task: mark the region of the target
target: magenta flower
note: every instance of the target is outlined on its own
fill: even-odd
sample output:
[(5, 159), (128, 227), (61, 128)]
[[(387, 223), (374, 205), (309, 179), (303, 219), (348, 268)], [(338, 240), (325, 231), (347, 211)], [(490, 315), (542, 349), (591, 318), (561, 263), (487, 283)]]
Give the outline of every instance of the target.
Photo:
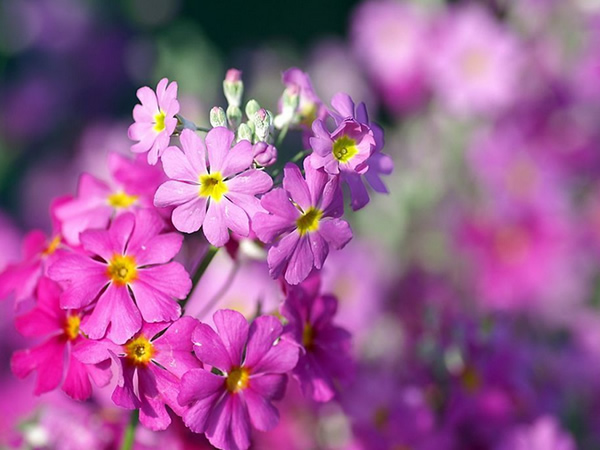
[(269, 213), (258, 212), (253, 218), (254, 231), (261, 241), (273, 244), (269, 250), (267, 259), (271, 276), (277, 278), (283, 273), (288, 284), (298, 284), (308, 276), (313, 267), (320, 270), (331, 248), (342, 249), (353, 236), (348, 223), (340, 219), (343, 212), (343, 200), (337, 177), (329, 179), (325, 172), (314, 169), (305, 158), (304, 166), (306, 174), (306, 181), (295, 164), (287, 164), (284, 169), (283, 188), (275, 189), (262, 197), (261, 204)]
[(131, 146), (131, 150), (135, 153), (143, 153), (148, 152), (148, 163), (152, 165), (156, 164), (163, 151), (168, 147), (170, 138), (176, 128), (177, 120), (175, 116), (179, 111), (180, 107), (177, 97), (177, 82), (168, 83), (168, 79), (164, 78), (158, 82), (156, 93), (146, 86), (138, 89), (137, 95), (142, 105), (136, 105), (133, 110), (134, 123), (129, 127), (128, 134), (130, 139), (139, 142)]
[[(364, 162), (368, 169), (364, 173), (345, 171), (341, 172), (342, 180), (348, 184), (351, 196), (351, 206), (353, 210), (362, 209), (369, 201), (369, 195), (363, 181), (363, 177), (374, 190), (379, 193), (389, 193), (380, 176), (392, 174), (394, 165), (392, 159), (382, 152), (384, 144), (384, 133), (380, 126), (370, 121), (365, 104), (362, 102), (356, 107), (350, 96), (344, 93), (338, 93), (333, 97), (331, 102), (334, 109), (332, 115), (338, 127), (348, 119), (354, 120), (372, 130), (375, 144), (371, 156)], [(313, 161), (314, 156), (310, 156)]]
[(503, 441), (497, 450), (575, 450), (577, 446), (574, 439), (567, 431), (563, 430), (557, 419), (552, 416), (546, 415), (538, 418), (534, 423), (527, 425), (515, 426)]
[(190, 405), (183, 417), (184, 422), (194, 432), (205, 433), (211, 444), (221, 449), (247, 449), (250, 444), (250, 425), (261, 431), (267, 431), (275, 427), (279, 420), (278, 410), (270, 403), (283, 397), (287, 381), (286, 373), (294, 368), (298, 359), (298, 348), (289, 342), (278, 341), (283, 329), (278, 319), (273, 316), (260, 316), (250, 325), (240, 313), (230, 310), (218, 310), (213, 317), (218, 334), (209, 326), (202, 323), (197, 326), (192, 335), (196, 357), (204, 364), (203, 368), (190, 370), (183, 376), (178, 400), (181, 405)]
[(45, 277), (40, 280), (37, 291), (37, 305), (31, 311), (16, 318), (15, 326), (22, 335), (29, 337), (48, 337), (43, 343), (31, 349), (15, 351), (11, 360), (11, 369), (17, 377), (24, 378), (34, 371), (38, 372), (35, 393), (37, 395), (54, 390), (60, 385), (65, 393), (76, 400), (84, 400), (90, 397), (92, 390), (90, 377), (100, 386), (105, 386), (110, 380), (109, 364), (84, 364), (73, 357), (73, 351), (83, 340), (80, 331), (81, 316), (77, 311), (61, 309), (59, 303), (60, 288), (56, 283)]
[[(186, 408), (180, 406), (177, 400), (181, 377), (188, 371), (200, 366), (198, 360), (193, 356), (191, 335), (199, 321), (191, 317), (182, 317), (171, 325), (162, 323), (144, 324), (140, 331), (123, 345), (117, 345), (106, 339), (99, 341), (88, 340), (76, 351), (76, 358), (88, 363), (95, 363), (113, 360), (118, 367), (118, 381), (111, 397), (115, 404), (125, 409), (140, 409), (140, 422), (145, 426), (155, 431), (166, 429), (172, 421), (164, 405), (167, 405), (180, 416), (185, 412)], [(163, 335), (155, 336), (167, 328)]]
[(250, 232), (250, 219), (260, 208), (260, 203), (256, 196), (269, 190), (272, 186), (272, 178), (264, 172), (250, 168), (253, 158), (252, 144), (244, 139), (231, 148), (235, 133), (223, 127), (217, 127), (208, 132), (206, 139), (206, 146), (208, 150), (208, 162), (204, 142), (191, 130), (182, 130), (181, 141), (183, 151), (176, 147), (169, 147), (165, 152), (162, 159), (164, 170), (171, 179), (160, 186), (156, 193), (154, 202), (157, 207), (176, 205), (172, 215), (172, 223), (179, 231), (190, 233), (202, 229), (208, 241), (215, 246), (223, 246), (229, 239), (228, 229), (242, 236), (248, 236)]
[(61, 307), (79, 309), (94, 305), (92, 313), (81, 325), (82, 331), (92, 339), (99, 339), (105, 336), (119, 344), (124, 343), (140, 330), (142, 318), (147, 322), (163, 322), (176, 320), (180, 315), (180, 308), (175, 299), (183, 299), (192, 287), (189, 276), (181, 264), (169, 261), (176, 255), (182, 245), (182, 236), (176, 233), (160, 233), (164, 226), (162, 219), (152, 210), (141, 210), (136, 214), (126, 213), (116, 218), (107, 230), (87, 230), (81, 234), (82, 248), (87, 253), (63, 252), (49, 269), (49, 276), (60, 283), (65, 291), (61, 295)]
[(138, 158), (132, 160), (115, 153), (111, 153), (108, 158), (109, 168), (114, 182), (106, 183), (87, 173), (83, 173), (79, 180), (77, 196), (70, 200), (64, 202), (56, 208), (56, 216), (60, 223), (60, 228), (66, 241), (72, 245), (79, 245), (79, 235), (84, 230), (98, 228), (106, 228), (112, 217), (144, 207), (152, 207), (152, 198), (157, 187), (164, 180), (164, 175), (159, 168), (150, 166), (145, 161)]
[(354, 371), (354, 366), (351, 354), (351, 335), (346, 330), (331, 323), (337, 311), (337, 301), (335, 297), (326, 295), (320, 296), (312, 295), (305, 290), (296, 288), (291, 290), (282, 308), (281, 314), (290, 322), (286, 326), (284, 336), (302, 347), (302, 352), (292, 375), (300, 382), (304, 394), (316, 401), (323, 402), (331, 400), (336, 393), (335, 382), (348, 383), (352, 378)]
[(352, 119), (344, 119), (331, 134), (326, 128), (323, 121), (319, 120), (314, 121), (312, 127), (314, 137), (310, 137), (310, 145), (313, 150), (310, 159), (313, 167), (317, 169), (322, 168), (331, 175), (337, 175), (341, 173), (362, 174), (368, 170), (367, 160), (371, 155), (375, 147), (375, 142), (373, 131), (367, 126)]

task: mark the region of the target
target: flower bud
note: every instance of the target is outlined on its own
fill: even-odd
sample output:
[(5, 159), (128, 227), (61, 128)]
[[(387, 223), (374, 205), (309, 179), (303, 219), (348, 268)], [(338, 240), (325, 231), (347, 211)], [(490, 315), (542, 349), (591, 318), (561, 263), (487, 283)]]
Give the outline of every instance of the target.
[(245, 109), (246, 116), (250, 119), (252, 119), (255, 113), (260, 109), (260, 105), (259, 104), (256, 100), (252, 99), (247, 102)]
[(287, 87), (284, 91), (281, 98), (281, 112), (275, 117), (274, 124), (277, 129), (281, 129), (293, 122), (299, 105), (300, 96), (299, 95), (300, 92), (298, 86), (294, 84)]
[(221, 126), (226, 127), (227, 125), (227, 118), (224, 110), (220, 107), (213, 107), (210, 112), (210, 122), (212, 127), (217, 127)]
[(272, 115), (267, 109), (261, 108), (253, 115), (253, 121), (255, 125), (255, 132), (259, 141), (266, 141), (270, 133), (273, 120)]
[(226, 112), (227, 119), (229, 123), (231, 129), (235, 130), (240, 125), (242, 118), (242, 113), (239, 107), (233, 105), (229, 105)]
[(263, 141), (256, 143), (253, 147), (253, 157), (255, 162), (259, 165), (265, 167), (269, 166), (275, 163), (277, 159), (277, 151), (276, 147), (265, 142)]
[(223, 82), (223, 88), (225, 96), (230, 106), (240, 107), (244, 88), (243, 83), (241, 79), (241, 71), (232, 68), (227, 71), (225, 79)]
[(253, 133), (249, 126), (246, 123), (242, 123), (237, 130), (237, 142), (238, 142), (242, 140), (247, 140), (251, 142), (252, 142)]

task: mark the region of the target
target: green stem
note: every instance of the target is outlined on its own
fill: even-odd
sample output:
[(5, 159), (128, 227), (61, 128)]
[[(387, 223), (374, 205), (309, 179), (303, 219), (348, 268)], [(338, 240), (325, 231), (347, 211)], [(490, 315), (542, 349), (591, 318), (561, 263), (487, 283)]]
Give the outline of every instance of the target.
[(132, 450), (135, 436), (135, 432), (139, 421), (139, 410), (135, 409), (137, 410), (132, 411), (130, 416), (130, 420), (125, 431), (121, 447), (121, 450)]
[(289, 125), (287, 123), (281, 131), (277, 139), (276, 143), (276, 147), (279, 148), (279, 147), (283, 141), (288, 131)]
[(196, 130), (199, 131), (204, 132), (208, 132), (212, 129), (202, 127), (196, 126)]

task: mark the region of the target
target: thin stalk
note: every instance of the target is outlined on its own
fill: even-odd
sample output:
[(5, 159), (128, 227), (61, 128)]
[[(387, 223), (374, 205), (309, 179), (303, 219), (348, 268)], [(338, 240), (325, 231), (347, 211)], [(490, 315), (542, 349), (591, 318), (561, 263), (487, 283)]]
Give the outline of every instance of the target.
[(209, 265), (219, 250), (219, 247), (210, 246), (208, 250), (199, 264), (192, 278), (192, 288), (190, 292), (186, 298), (180, 303), (183, 309), (191, 297), (199, 281), (207, 269)]
[(131, 450), (133, 447), (136, 429), (139, 422), (139, 410), (135, 409), (137, 410), (132, 411), (130, 416), (130, 420), (125, 431), (121, 447), (121, 450)]

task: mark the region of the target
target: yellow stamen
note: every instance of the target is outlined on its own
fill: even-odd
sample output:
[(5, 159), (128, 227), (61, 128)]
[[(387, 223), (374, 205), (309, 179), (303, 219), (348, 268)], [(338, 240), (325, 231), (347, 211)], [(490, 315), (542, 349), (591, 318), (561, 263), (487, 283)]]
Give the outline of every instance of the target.
[(139, 196), (134, 195), (130, 195), (122, 191), (111, 194), (108, 198), (108, 202), (112, 207), (117, 208), (127, 208), (136, 202)]
[(211, 174), (199, 175), (200, 187), (199, 195), (203, 197), (209, 197), (214, 200), (218, 202), (222, 199), (223, 195), (228, 192), (228, 186), (223, 182), (223, 178), (220, 172), (216, 172)]
[(159, 133), (165, 129), (165, 115), (164, 111), (160, 110), (160, 112), (154, 116), (154, 120), (155, 124), (153, 128), (157, 133)]
[(250, 380), (250, 373), (247, 368), (241, 367), (236, 367), (230, 371), (225, 381), (225, 384), (228, 391), (232, 393), (235, 393), (248, 387)]
[(140, 335), (128, 341), (123, 347), (125, 351), (127, 360), (134, 365), (139, 366), (146, 366), (156, 353), (156, 351), (152, 343), (144, 335)]
[(299, 232), (301, 236), (309, 232), (317, 231), (319, 227), (319, 222), (324, 212), (313, 207), (309, 207), (307, 211), (296, 220), (297, 227)]
[(69, 315), (66, 319), (63, 329), (66, 336), (68, 340), (75, 340), (79, 335), (80, 321), (80, 317), (77, 315)]
[(479, 375), (476, 369), (471, 365), (466, 366), (461, 375), (460, 378), (463, 385), (467, 391), (472, 393), (476, 391), (481, 385), (481, 380)]
[(314, 346), (315, 341), (316, 333), (314, 329), (311, 325), (311, 324), (307, 322), (304, 326), (302, 340), (303, 338), (303, 345), (306, 350), (311, 350)]
[(123, 286), (136, 280), (137, 278), (137, 272), (136, 261), (132, 256), (120, 255), (114, 255), (109, 264), (107, 271), (108, 276), (116, 285)]
[(359, 151), (356, 145), (356, 141), (353, 139), (345, 135), (344, 135), (334, 141), (332, 151), (335, 158), (337, 160), (340, 162), (345, 163), (349, 162)]
[(54, 253), (57, 249), (60, 243), (61, 239), (59, 235), (55, 236), (45, 249), (43, 250), (42, 255), (44, 256), (48, 256)]
[(301, 124), (309, 128), (313, 125), (312, 124), (317, 117), (317, 104), (313, 102), (307, 102), (300, 108), (299, 115), (299, 120)]

